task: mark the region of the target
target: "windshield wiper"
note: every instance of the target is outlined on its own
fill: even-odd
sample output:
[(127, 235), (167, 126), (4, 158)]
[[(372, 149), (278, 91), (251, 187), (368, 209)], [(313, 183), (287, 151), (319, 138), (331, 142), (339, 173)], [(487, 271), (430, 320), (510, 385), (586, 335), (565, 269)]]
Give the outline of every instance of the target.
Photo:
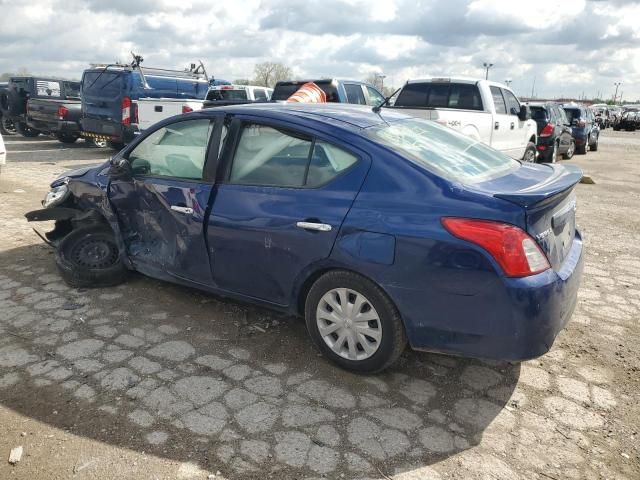
[[(89, 85), (88, 89), (89, 89), (98, 81), (108, 68), (114, 66), (118, 66), (115, 64), (110, 64), (105, 66), (93, 82)], [(104, 88), (104, 86), (100, 88)]]

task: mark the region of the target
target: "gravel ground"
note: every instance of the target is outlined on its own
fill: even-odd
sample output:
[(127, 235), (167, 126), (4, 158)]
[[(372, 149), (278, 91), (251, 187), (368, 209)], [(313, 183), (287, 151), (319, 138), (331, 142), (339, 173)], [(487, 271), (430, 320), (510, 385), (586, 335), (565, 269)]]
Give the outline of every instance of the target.
[[(47, 139), (6, 138), (10, 161), (0, 176), (0, 422), (0, 479), (208, 479), (294, 479), (323, 478), (368, 479), (628, 479), (640, 479), (640, 327), (637, 321), (640, 308), (640, 194), (639, 133), (605, 131), (598, 151), (571, 160), (595, 178), (596, 185), (578, 185), (578, 221), (586, 242), (586, 267), (577, 312), (548, 355), (517, 365), (407, 352), (393, 369), (379, 376), (356, 376), (334, 368), (313, 349), (301, 321), (136, 275), (117, 288), (82, 290), (68, 288), (56, 273), (52, 253), (33, 233), (22, 214), (38, 206), (51, 180), (66, 169), (97, 162), (110, 152), (79, 143), (71, 148)], [(7, 462), (11, 448), (23, 446), (22, 460), (14, 467)]]

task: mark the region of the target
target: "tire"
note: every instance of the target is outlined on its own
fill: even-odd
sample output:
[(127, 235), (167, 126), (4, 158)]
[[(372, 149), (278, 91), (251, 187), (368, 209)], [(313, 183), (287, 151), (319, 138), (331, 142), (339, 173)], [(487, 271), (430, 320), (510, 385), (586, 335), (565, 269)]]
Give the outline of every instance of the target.
[(40, 135), (40, 132), (28, 126), (24, 123), (18, 123), (16, 128), (17, 128), (18, 133), (19, 133), (23, 136), (29, 138), (34, 138)]
[(558, 157), (558, 143), (560, 142), (554, 142), (554, 146), (552, 152), (550, 160), (550, 163), (557, 163)]
[(0, 116), (0, 133), (4, 136), (9, 136), (17, 134), (16, 128), (12, 120), (4, 116)]
[[(400, 314), (390, 299), (381, 288), (371, 281), (355, 273), (336, 269), (321, 276), (313, 285), (307, 295), (305, 303), (305, 320), (310, 337), (323, 355), (342, 368), (355, 372), (368, 374), (380, 372), (394, 363), (405, 349), (407, 342), (406, 335)], [(363, 300), (358, 315), (370, 314), (372, 319), (359, 322), (352, 320), (349, 314), (347, 327), (338, 328), (324, 337), (321, 333), (319, 322), (329, 328), (336, 326), (338, 322), (329, 322), (317, 314), (323, 311), (329, 313), (330, 305), (325, 301), (328, 297), (339, 306), (345, 302), (351, 306), (359, 300)], [(348, 332), (354, 331), (350, 325), (359, 324), (370, 333), (379, 335), (379, 339), (361, 334), (355, 341), (349, 342)], [(346, 339), (338, 346), (340, 333), (347, 333)], [(363, 342), (367, 343), (372, 352), (365, 351)], [(347, 358), (353, 350), (357, 359)], [(333, 349), (345, 349), (340, 354)], [(331, 311), (340, 315), (338, 308)], [(334, 347), (330, 346), (329, 341), (334, 341)], [(348, 348), (353, 343), (353, 349)]]
[(596, 138), (595, 143), (591, 144), (590, 147), (590, 151), (594, 152), (598, 151), (599, 138), (599, 134)]
[(587, 153), (587, 149), (588, 141), (587, 139), (584, 144), (579, 146), (576, 146), (576, 153), (582, 155), (586, 154)]
[(576, 142), (572, 140), (570, 145), (568, 149), (563, 155), (563, 159), (568, 160), (572, 158), (575, 152), (576, 147), (575, 143)]
[(531, 142), (529, 142), (526, 147), (525, 151), (523, 155), (522, 160), (527, 163), (536, 163), (536, 156), (537, 152), (535, 144)]
[(57, 248), (55, 258), (58, 270), (66, 283), (74, 288), (103, 287), (118, 285), (126, 279), (127, 271), (125, 267), (113, 233), (109, 227), (102, 225), (94, 225), (74, 230), (62, 239)]
[(613, 129), (615, 131), (619, 131), (621, 130), (620, 127), (614, 126)]
[(126, 144), (118, 142), (113, 142), (109, 141), (108, 143), (109, 147), (118, 152), (124, 148)]
[(73, 144), (77, 141), (79, 137), (75, 135), (63, 134), (57, 134), (56, 136), (59, 141), (66, 144)]
[(108, 146), (108, 142), (107, 142), (103, 140), (99, 140), (91, 138), (85, 138), (85, 142), (88, 144), (98, 148), (105, 148)]

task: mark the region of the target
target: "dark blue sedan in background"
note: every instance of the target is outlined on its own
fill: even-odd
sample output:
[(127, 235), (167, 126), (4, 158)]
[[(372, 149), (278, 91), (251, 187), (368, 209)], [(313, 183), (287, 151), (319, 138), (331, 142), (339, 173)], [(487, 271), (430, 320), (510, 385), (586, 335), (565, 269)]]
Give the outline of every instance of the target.
[(56, 220), (56, 228), (46, 236), (55, 247), (58, 269), (71, 286), (108, 286), (123, 281), (127, 270), (304, 316), (311, 337), (325, 356), (346, 369), (375, 373), (393, 364), (408, 343), (415, 349), (514, 361), (532, 358), (547, 352), (575, 307), (583, 263), (583, 243), (575, 224), (576, 197), (573, 190), (583, 174), (576, 166), (522, 164), (478, 142), (436, 124), (395, 113), (363, 107), (328, 104), (263, 104), (211, 109), (171, 118), (154, 126), (103, 166), (69, 173), (54, 182), (42, 205), (46, 208), (26, 214), (29, 221)]

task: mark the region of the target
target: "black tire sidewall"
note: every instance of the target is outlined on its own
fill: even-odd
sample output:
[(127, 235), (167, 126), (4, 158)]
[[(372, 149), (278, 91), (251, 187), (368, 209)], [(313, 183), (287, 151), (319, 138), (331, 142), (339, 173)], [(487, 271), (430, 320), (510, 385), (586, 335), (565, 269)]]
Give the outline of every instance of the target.
[(108, 234), (113, 240), (114, 244), (118, 245), (110, 228), (105, 226), (92, 226), (81, 228), (74, 230), (61, 240), (57, 247), (55, 257), (57, 267), (65, 282), (74, 287), (103, 287), (116, 285), (124, 281), (127, 271), (122, 260), (122, 252), (120, 252), (116, 263), (108, 267), (99, 269), (88, 268), (77, 264), (68, 257), (68, 252), (75, 246), (93, 237), (98, 236), (103, 237)]
[[(528, 163), (537, 163), (539, 159), (537, 157), (537, 150), (535, 145), (531, 142), (529, 142), (525, 150), (523, 157), (523, 162)], [(531, 162), (524, 160), (526, 158), (528, 150), (533, 152), (533, 161)]]
[[(314, 343), (324, 356), (345, 369), (358, 373), (376, 373), (388, 367), (400, 356), (406, 345), (406, 336), (400, 315), (392, 302), (382, 289), (364, 277), (349, 271), (336, 270), (328, 273), (319, 278), (310, 289), (305, 302), (305, 320), (308, 332)], [(332, 351), (320, 335), (316, 321), (316, 310), (320, 300), (325, 293), (336, 288), (346, 288), (354, 290), (366, 297), (375, 309), (379, 316), (382, 329), (382, 341), (377, 351), (369, 358), (358, 361), (352, 361), (341, 357)]]
[(57, 134), (59, 135), (55, 135), (60, 142), (68, 144), (72, 144), (76, 142), (77, 141), (79, 137), (78, 136), (62, 134)]

